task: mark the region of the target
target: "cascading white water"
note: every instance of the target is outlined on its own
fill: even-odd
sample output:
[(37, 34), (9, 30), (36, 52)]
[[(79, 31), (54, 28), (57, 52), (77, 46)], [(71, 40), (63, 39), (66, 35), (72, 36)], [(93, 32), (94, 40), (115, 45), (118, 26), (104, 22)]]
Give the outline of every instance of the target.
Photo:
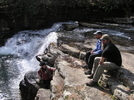
[(52, 32), (51, 33), (52, 29), (45, 29), (47, 30), (31, 31), (22, 31), (18, 33), (8, 40), (7, 41), (5, 45), (6, 46), (1, 47), (0, 50), (0, 59), (1, 57), (0, 64), (1, 62), (0, 71), (0, 80), (1, 78), (0, 85), (0, 100), (20, 100), (19, 93), (19, 85), (20, 81), (24, 78), (24, 74), (28, 71), (34, 70), (38, 70), (39, 68), (39, 63), (35, 58), (36, 55), (39, 54), (43, 54), (44, 51), (48, 46), (51, 42), (57, 42), (57, 34), (56, 32)]

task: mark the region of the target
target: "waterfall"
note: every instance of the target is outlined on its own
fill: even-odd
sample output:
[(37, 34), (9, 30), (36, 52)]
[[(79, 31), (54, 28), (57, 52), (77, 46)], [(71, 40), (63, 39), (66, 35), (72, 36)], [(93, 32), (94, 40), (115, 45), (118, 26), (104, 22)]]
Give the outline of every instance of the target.
[(57, 43), (57, 35), (56, 31), (58, 31), (63, 30), (64, 26), (63, 28), (62, 24), (74, 24), (74, 22), (58, 22), (60, 23), (56, 23), (50, 28), (42, 30), (29, 30), (21, 31), (15, 34), (14, 36), (7, 40), (5, 45), (1, 47), (0, 48), (0, 100), (16, 100), (16, 99), (20, 100), (19, 84), (20, 82), (24, 77), (25, 73), (29, 71), (38, 70), (39, 68), (39, 63), (35, 58), (36, 55), (39, 54), (43, 54), (44, 50), (48, 47), (50, 43), (54, 42)]
[[(8, 39), (5, 45), (6, 46), (0, 47), (0, 80), (0, 100), (12, 99), (19, 98), (18, 100), (20, 100), (19, 93), (19, 85), (20, 81), (24, 78), (24, 74), (29, 71), (36, 70), (40, 69), (39, 68), (39, 63), (35, 58), (36, 55), (39, 54), (43, 54), (44, 50), (48, 47), (50, 43), (54, 42), (57, 43), (57, 33), (53, 31), (59, 30), (59, 27), (63, 24), (55, 24), (52, 28), (48, 29), (32, 31), (32, 30), (21, 31), (14, 35), (12, 38)], [(54, 27), (55, 26), (57, 27)]]

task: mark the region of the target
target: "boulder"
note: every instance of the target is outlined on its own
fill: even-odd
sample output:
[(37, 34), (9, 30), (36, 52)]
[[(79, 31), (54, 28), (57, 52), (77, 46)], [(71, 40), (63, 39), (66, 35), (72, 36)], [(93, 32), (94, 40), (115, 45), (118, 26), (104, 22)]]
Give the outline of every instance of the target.
[[(104, 88), (109, 88), (113, 96), (113, 98), (117, 99), (118, 100), (118, 99), (121, 100), (133, 100), (134, 98), (132, 90), (134, 89), (131, 89), (123, 84), (124, 83), (119, 80), (117, 79), (119, 78), (111, 77), (112, 75), (103, 74), (100, 79), (99, 82), (100, 86)], [(123, 79), (125, 79), (124, 77)]]
[(73, 23), (75, 24), (62, 24), (64, 28), (64, 30), (69, 31), (70, 31), (78, 27), (79, 25), (79, 24), (76, 20), (76, 22)]
[(27, 72), (24, 77), (24, 78), (20, 83), (19, 87), (20, 85), (20, 87), (22, 98), (24, 98), (24, 100), (34, 100), (35, 96), (36, 96), (37, 92), (40, 87), (37, 83), (36, 81), (38, 78), (37, 71), (29, 71), (31, 72)]

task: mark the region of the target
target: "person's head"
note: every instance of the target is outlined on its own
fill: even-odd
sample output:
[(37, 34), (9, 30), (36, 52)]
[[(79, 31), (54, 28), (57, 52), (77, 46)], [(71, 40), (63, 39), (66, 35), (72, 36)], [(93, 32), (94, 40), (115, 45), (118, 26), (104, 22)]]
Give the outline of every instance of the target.
[(46, 63), (44, 62), (40, 62), (40, 64), (41, 68), (46, 69)]
[(108, 34), (105, 34), (100, 38), (103, 44), (106, 44), (112, 42), (112, 40), (109, 36)]
[(96, 31), (96, 32), (92, 34), (94, 34), (96, 39), (100, 39), (102, 36), (102, 32), (100, 31)]

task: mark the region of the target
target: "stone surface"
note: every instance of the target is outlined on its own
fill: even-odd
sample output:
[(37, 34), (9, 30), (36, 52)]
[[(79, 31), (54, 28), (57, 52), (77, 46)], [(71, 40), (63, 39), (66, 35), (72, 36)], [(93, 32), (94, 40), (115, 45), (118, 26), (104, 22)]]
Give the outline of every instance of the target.
[(51, 92), (49, 89), (40, 88), (38, 91), (34, 100), (50, 100)]
[(71, 47), (65, 44), (63, 44), (62, 46), (61, 44), (60, 50), (65, 53), (69, 53), (68, 54), (73, 56), (78, 57), (80, 53), (80, 50), (76, 49), (78, 48)]
[[(134, 55), (130, 53), (125, 52), (123, 51), (127, 51), (126, 47), (121, 46), (117, 45), (117, 46), (121, 51), (122, 58), (123, 62), (122, 66), (124, 66), (116, 73), (115, 73), (114, 77), (102, 78), (101, 83), (104, 83), (99, 85), (103, 86), (101, 87), (105, 87), (109, 86), (108, 87), (112, 93), (114, 98), (119, 99), (133, 100), (134, 96), (133, 97), (133, 92), (132, 92), (134, 88), (133, 89), (134, 85), (134, 77), (133, 70), (134, 72), (133, 67), (133, 63), (131, 59), (134, 59)], [(95, 44), (95, 43), (94, 39), (86, 39), (85, 42), (76, 43), (76, 41), (74, 44), (81, 44), (81, 46), (79, 45), (79, 49), (80, 47), (81, 51), (84, 51), (81, 49), (85, 43), (86, 46), (86, 42), (87, 43), (89, 47), (94, 48)], [(72, 53), (75, 52), (71, 49), (70, 49), (69, 53), (66, 54), (70, 54), (72, 51)], [(66, 49), (68, 48), (64, 48), (64, 52), (65, 50)], [(77, 57), (78, 58), (81, 56), (79, 55)], [(70, 44), (70, 48), (73, 48), (71, 46)], [(74, 56), (75, 58), (76, 56), (76, 55)], [(75, 48), (74, 45), (73, 47)], [(103, 76), (105, 76), (104, 74)]]
[(33, 100), (34, 99), (36, 95), (38, 90), (40, 87), (36, 82), (36, 79), (38, 79), (37, 72), (38, 71), (29, 71), (31, 72), (27, 72), (25, 75), (23, 80), (21, 81), (19, 87), (20, 85), (21, 94), (23, 99), (26, 100)]
[[(86, 77), (88, 76), (84, 74), (84, 69), (80, 66), (82, 66), (86, 63), (81, 60), (75, 58), (68, 55), (63, 55), (65, 56), (59, 56), (56, 60), (56, 61), (55, 65), (58, 70), (55, 74), (57, 76), (54, 76), (52, 82), (51, 81), (53, 97), (52, 99), (55, 100), (57, 100), (61, 98), (64, 100), (73, 100), (71, 99), (78, 100), (108, 100), (112, 100), (108, 93), (102, 89), (98, 86), (96, 87), (98, 88), (90, 87), (86, 86), (86, 83), (90, 80)], [(59, 76), (62, 81), (58, 82), (57, 81), (59, 80)]]
[[(71, 33), (71, 40), (66, 38), (67, 34), (63, 35), (63, 33), (62, 32), (58, 32), (60, 44), (59, 46), (50, 46), (50, 54), (55, 55), (52, 57), (43, 56), (48, 60), (46, 61), (51, 62), (52, 60), (54, 66), (57, 70), (55, 71), (53, 79), (51, 82), (51, 86), (50, 91), (48, 90), (42, 89), (38, 91), (36, 96), (35, 99), (38, 100), (44, 100), (42, 99), (46, 98), (46, 100), (97, 100), (110, 100), (114, 99), (119, 100), (134, 100), (134, 76), (133, 63), (131, 59), (134, 59), (134, 58), (133, 54), (121, 51), (121, 53), (123, 61), (123, 67), (121, 68), (117, 71), (112, 74), (114, 75), (110, 75), (106, 72), (102, 75), (99, 81), (99, 86), (92, 87), (86, 86), (85, 82), (86, 84), (90, 79), (86, 78), (89, 77), (83, 73), (87, 71), (81, 67), (85, 65), (84, 57), (86, 50), (94, 48), (96, 39), (89, 39), (79, 40), (78, 37), (76, 42), (75, 43), (76, 37), (75, 37), (73, 41), (73, 37)], [(24, 90), (28, 88), (24, 83), (24, 87), (22, 87)], [(124, 49), (125, 50), (124, 48), (119, 48), (120, 50)], [(117, 47), (121, 47), (118, 44)], [(50, 95), (44, 95), (47, 94), (50, 93)], [(62, 39), (62, 37), (67, 39)], [(35, 86), (34, 89), (37, 85), (33, 85)], [(33, 77), (32, 79), (29, 80), (33, 80)]]
[(78, 27), (79, 25), (79, 23), (77, 21), (73, 24), (62, 24), (64, 28), (64, 30), (70, 31)]

